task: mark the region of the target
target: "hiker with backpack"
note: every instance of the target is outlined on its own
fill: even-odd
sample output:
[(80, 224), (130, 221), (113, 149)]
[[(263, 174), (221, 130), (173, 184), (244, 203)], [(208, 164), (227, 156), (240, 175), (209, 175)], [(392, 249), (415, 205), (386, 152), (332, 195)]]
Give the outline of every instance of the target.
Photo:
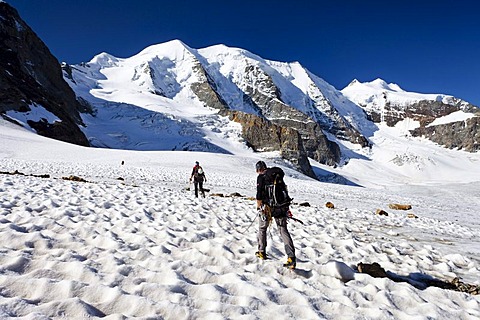
[(198, 161), (196, 161), (194, 166), (192, 172), (190, 179), (189, 180), (191, 184), (193, 178), (193, 180), (195, 191), (195, 197), (199, 198), (198, 197), (198, 192), (200, 189), (200, 193), (201, 191), (203, 197), (205, 198), (205, 191), (203, 188), (203, 183), (207, 181), (205, 174), (202, 167), (200, 166)]
[(276, 167), (268, 168), (263, 160), (256, 163), (257, 181), (257, 188), (256, 197), (257, 209), (259, 216), (259, 226), (257, 238), (258, 242), (258, 251), (254, 254), (261, 259), (267, 259), (266, 246), (267, 248), (267, 230), (273, 218), (279, 229), (281, 237), (285, 247), (285, 251), (288, 257), (287, 262), (282, 266), (292, 269), (296, 268), (296, 260), (294, 244), (290, 234), (287, 228), (287, 222), (289, 211), (289, 206), (292, 199), (288, 195), (287, 188), (283, 180), (284, 174), (283, 169)]

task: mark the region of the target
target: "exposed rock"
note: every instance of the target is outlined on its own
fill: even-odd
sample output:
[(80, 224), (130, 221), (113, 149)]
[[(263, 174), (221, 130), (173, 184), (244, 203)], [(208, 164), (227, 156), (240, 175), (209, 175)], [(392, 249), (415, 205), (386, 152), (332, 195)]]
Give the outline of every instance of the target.
[(408, 210), (412, 209), (412, 206), (408, 204), (397, 204), (393, 203), (395, 204), (390, 204), (388, 205), (390, 209), (399, 210)]
[(445, 116), (462, 108), (458, 105), (454, 105), (446, 104), (440, 101), (423, 100), (405, 106), (401, 105), (397, 105), (389, 101), (386, 102), (382, 112), (378, 110), (371, 110), (367, 111), (372, 121), (379, 123), (383, 120), (388, 126), (395, 126), (398, 122), (408, 118), (418, 121), (422, 127), (427, 125), (434, 121), (437, 118)]
[(282, 156), (289, 161), (305, 174), (311, 177), (316, 177), (308, 160), (307, 154), (305, 152), (300, 134), (295, 130), (291, 128), (283, 127), (276, 125), (265, 119), (254, 115), (238, 111), (225, 111), (232, 121), (242, 123), (242, 135), (249, 145), (256, 151), (275, 151), (279, 150)]
[(381, 215), (388, 216), (388, 213), (385, 211), (381, 209), (377, 209), (376, 211), (376, 215)]
[(228, 197), (237, 198), (235, 197), (242, 198), (246, 198), (245, 196), (240, 194), (241, 193), (235, 192), (233, 193), (232, 193), (228, 195), (226, 195), (222, 193), (215, 193), (211, 194), (211, 196), (222, 197)]
[[(326, 132), (338, 138), (359, 144), (364, 147), (369, 145), (368, 140), (363, 136), (347, 121), (343, 118), (328, 100), (321, 94), (320, 89), (316, 88), (317, 95), (313, 99), (306, 95), (306, 110), (300, 111), (282, 100), (282, 94), (280, 90), (275, 84), (271, 76), (261, 66), (248, 64), (243, 72), (242, 80), (236, 83), (243, 95), (243, 102), (256, 112), (256, 116), (263, 118), (276, 125), (283, 128), (292, 128), (299, 133), (303, 143), (303, 148), (308, 156), (323, 164), (335, 165), (340, 161), (341, 153), (339, 146), (327, 138)], [(193, 69), (199, 81), (191, 85), (191, 89), (206, 106), (221, 110), (224, 114), (228, 114), (229, 107), (218, 92), (215, 82), (198, 60)], [(283, 155), (290, 160), (296, 155), (287, 155), (285, 150), (282, 150)], [(251, 138), (244, 136), (245, 140), (255, 145)], [(328, 114), (321, 112), (320, 109), (325, 110)]]
[(411, 131), (413, 136), (424, 136), (432, 141), (451, 149), (462, 149), (469, 152), (475, 152), (480, 150), (480, 116), (468, 119), (464, 121), (459, 121), (451, 123), (426, 127), (420, 127)]
[(63, 181), (64, 180), (79, 182), (88, 182), (88, 181), (80, 177), (72, 175), (68, 176), (70, 177), (62, 177)]
[(214, 193), (209, 196), (221, 197), (225, 197), (225, 195), (221, 193)]
[(225, 102), (216, 91), (216, 88), (214, 83), (200, 64), (194, 69), (205, 82), (198, 82), (191, 85), (192, 90), (205, 105), (219, 110), (221, 115), (228, 116), (232, 120), (242, 125), (242, 136), (250, 147), (257, 151), (280, 151), (282, 157), (291, 162), (301, 171), (311, 177), (315, 177), (303, 145), (298, 132), (293, 129), (279, 126), (274, 124), (267, 120), (252, 114), (243, 113), (243, 112), (230, 110)]
[(377, 278), (381, 278), (388, 277), (386, 272), (379, 264), (375, 262), (371, 264), (363, 263), (360, 262), (357, 266), (359, 272), (368, 274), (373, 277)]
[[(367, 112), (371, 120), (378, 123), (383, 120), (388, 126), (394, 126), (400, 121), (409, 118), (419, 122), (420, 126), (415, 129), (410, 131), (413, 136), (422, 136), (432, 141), (451, 149), (457, 148), (470, 152), (475, 152), (480, 150), (480, 134), (479, 130), (480, 114), (480, 108), (463, 102), (459, 99), (452, 99), (452, 104), (447, 104), (440, 101), (435, 101), (423, 100), (404, 106), (396, 105), (391, 102), (387, 101), (382, 113), (378, 110), (369, 109)], [(433, 126), (429, 126), (435, 119), (443, 117), (460, 110), (466, 112), (479, 114), (478, 116), (462, 121)]]
[(0, 174), (13, 175), (25, 175), (24, 173), (20, 172), (17, 170), (13, 171), (15, 172), (8, 172), (0, 171)]
[(335, 207), (333, 203), (331, 202), (327, 202), (325, 205), (326, 207), (330, 209), (334, 209)]
[(45, 118), (38, 121), (29, 121), (29, 125), (42, 135), (60, 140), (85, 146), (89, 145), (88, 141), (77, 125), (83, 125), (79, 113), (82, 107), (77, 100), (73, 91), (64, 80), (58, 60), (54, 57), (46, 46), (20, 17), (17, 11), (2, 0), (0, 4), (0, 67), (0, 115), (8, 111), (29, 112), (32, 105), (41, 106), (61, 120), (49, 124)]
[(301, 121), (292, 123), (290, 120), (278, 121), (285, 126), (294, 127), (301, 135), (304, 147), (309, 157), (313, 158), (320, 163), (333, 166), (339, 162), (341, 154), (338, 144), (329, 140), (323, 132), (319, 124), (312, 122), (303, 122)]
[(233, 192), (235, 193), (232, 193), (228, 196), (233, 197), (244, 197), (244, 196), (237, 192)]
[(479, 295), (480, 293), (480, 285), (474, 285), (465, 283), (461, 281), (459, 281), (461, 280), (457, 277), (450, 282), (455, 288), (454, 290), (467, 293), (474, 295)]
[(275, 85), (272, 78), (266, 73), (258, 67), (250, 65), (246, 67), (244, 83), (242, 88), (260, 110), (263, 116), (272, 122), (280, 126), (292, 128), (299, 132), (306, 152), (308, 156), (323, 164), (332, 165), (336, 164), (340, 159), (340, 148), (336, 143), (329, 140), (324, 133), (319, 123), (306, 114), (284, 103), (281, 99), (281, 92)]
[[(13, 171), (15, 172), (6, 172), (0, 171), (0, 174), (13, 175), (19, 175), (26, 176), (24, 173), (20, 172), (17, 170)], [(28, 176), (30, 176), (40, 178), (50, 178), (50, 175), (48, 174), (39, 174), (41, 175), (33, 174), (29, 174)]]
[(206, 106), (217, 109), (221, 110), (228, 109), (228, 105), (221, 97), (217, 92), (215, 83), (210, 77), (200, 63), (197, 63), (194, 70), (202, 81), (194, 83), (191, 86), (192, 91), (196, 94), (200, 101), (202, 101)]

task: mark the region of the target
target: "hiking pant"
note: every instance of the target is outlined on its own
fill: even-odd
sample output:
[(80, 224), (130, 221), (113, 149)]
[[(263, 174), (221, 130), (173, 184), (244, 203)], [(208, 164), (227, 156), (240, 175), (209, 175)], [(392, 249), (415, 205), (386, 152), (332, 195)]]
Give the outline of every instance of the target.
[(200, 192), (201, 192), (203, 197), (205, 197), (205, 193), (203, 189), (203, 181), (198, 181), (194, 180), (195, 196), (196, 197), (198, 197), (198, 192), (200, 188)]
[[(285, 252), (288, 257), (295, 257), (295, 250), (292, 238), (287, 228), (287, 216), (274, 218), (280, 232), (280, 235), (285, 247)], [(267, 239), (267, 231), (269, 224), (268, 218), (265, 222), (259, 216), (259, 228), (257, 237), (258, 241), (258, 251), (266, 253)]]

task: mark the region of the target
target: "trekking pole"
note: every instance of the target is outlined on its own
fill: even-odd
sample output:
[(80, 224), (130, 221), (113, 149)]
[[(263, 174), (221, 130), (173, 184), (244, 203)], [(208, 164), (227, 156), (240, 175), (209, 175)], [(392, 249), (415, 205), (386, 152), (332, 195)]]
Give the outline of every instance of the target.
[(241, 234), (245, 234), (248, 229), (252, 226), (256, 219), (258, 215), (259, 214), (255, 214), (254, 218), (251, 220), (251, 222), (246, 229), (242, 232), (239, 233)]

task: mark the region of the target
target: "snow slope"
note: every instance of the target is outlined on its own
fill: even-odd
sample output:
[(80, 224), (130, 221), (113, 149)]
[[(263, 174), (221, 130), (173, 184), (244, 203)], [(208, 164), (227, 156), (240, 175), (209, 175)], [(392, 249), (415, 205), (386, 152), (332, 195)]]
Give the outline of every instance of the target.
[[(279, 159), (248, 152), (236, 155), (174, 151), (130, 151), (80, 147), (45, 138), (0, 120), (0, 172), (19, 170), (26, 175), (0, 175), (0, 317), (34, 319), (84, 318), (129, 319), (267, 319), (480, 319), (480, 297), (435, 287), (420, 288), (423, 279), (450, 280), (457, 276), (467, 283), (480, 285), (479, 197), (480, 181), (478, 171), (450, 170), (451, 176), (437, 176), (434, 184), (420, 180), (415, 184), (388, 182), (392, 173), (386, 165), (368, 169), (366, 163), (378, 163), (379, 159), (350, 162), (350, 178), (362, 185), (376, 185), (375, 189), (320, 183), (284, 167), (290, 192), (296, 203), (291, 209), (295, 217), (304, 221), (305, 226), (292, 221), (289, 225), (297, 252), (298, 263), (296, 272), (283, 269), (284, 250), (276, 229), (272, 227), (267, 249), (273, 260), (257, 261), (253, 254), (256, 248), (255, 202), (246, 198), (218, 197), (212, 193), (254, 195), (256, 175), (253, 168), (256, 161), (263, 158), (271, 166)], [(185, 189), (195, 159), (201, 162), (206, 172), (209, 196), (198, 199)], [(369, 263), (377, 262), (395, 276), (408, 282), (396, 282), (359, 273), (353, 268), (360, 262)], [(414, 208), (407, 212), (388, 209), (388, 203), (410, 203)], [(86, 183), (61, 180), (61, 176), (77, 175), (91, 182)], [(449, 168), (454, 160), (435, 163), (438, 169)], [(388, 216), (375, 215), (376, 208), (388, 211)], [(448, 151), (438, 148), (437, 153), (446, 152), (439, 159), (448, 159)], [(325, 201), (334, 202), (335, 209), (326, 209)], [(50, 174), (49, 178), (34, 177), (29, 174)], [(397, 172), (412, 167), (407, 164), (397, 168)], [(462, 158), (478, 161), (476, 154)], [(311, 207), (298, 206), (307, 200)], [(407, 213), (414, 213), (418, 218), (408, 218)], [(411, 148), (420, 148), (410, 140)]]

